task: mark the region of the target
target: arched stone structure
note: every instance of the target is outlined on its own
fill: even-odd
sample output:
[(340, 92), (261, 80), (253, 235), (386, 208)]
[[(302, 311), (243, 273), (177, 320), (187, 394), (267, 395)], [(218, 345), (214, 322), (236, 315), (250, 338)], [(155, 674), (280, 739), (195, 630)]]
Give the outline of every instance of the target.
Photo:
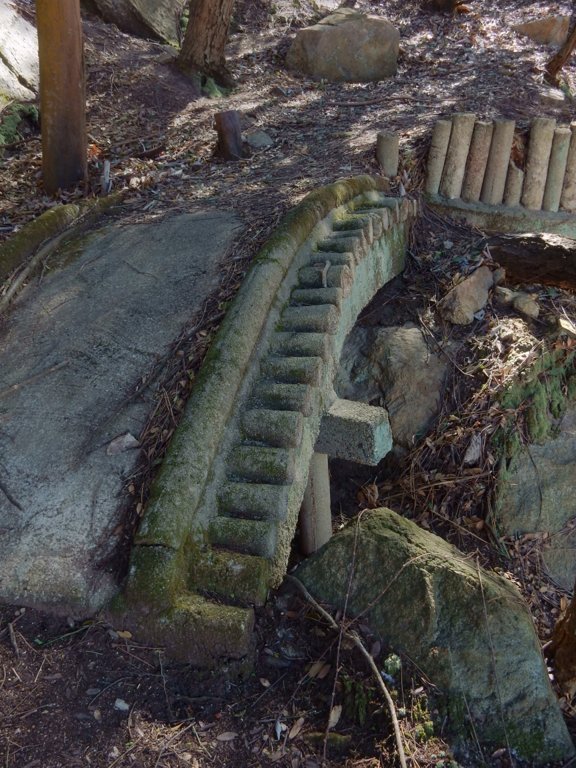
[(270, 588), (279, 585), (284, 575), (314, 452), (349, 452), (345, 435), (364, 430), (360, 460), (375, 463), (392, 445), (385, 411), (337, 400), (332, 385), (342, 346), (357, 317), (378, 290), (403, 269), (410, 223), (418, 211), (416, 200), (386, 197), (383, 180), (365, 176), (341, 181), (311, 193), (286, 218), (256, 258), (211, 347), (156, 482), (134, 543), (127, 584), (108, 612), (115, 625), (130, 629), (138, 638), (164, 645), (171, 656), (207, 666), (223, 658), (243, 658), (252, 646), (253, 606), (263, 603)]

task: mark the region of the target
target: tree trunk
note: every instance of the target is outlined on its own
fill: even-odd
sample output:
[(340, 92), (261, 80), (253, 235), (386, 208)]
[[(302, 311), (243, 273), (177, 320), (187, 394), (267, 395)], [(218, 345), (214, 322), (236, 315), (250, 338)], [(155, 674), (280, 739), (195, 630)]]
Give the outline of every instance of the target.
[(558, 75), (576, 46), (576, 15), (573, 13), (571, 21), (571, 31), (568, 38), (558, 51), (547, 63), (545, 68), (546, 72), (546, 79), (553, 85), (558, 86)]
[(36, 5), (40, 68), (40, 90), (43, 178), (45, 190), (49, 194), (71, 187), (87, 178), (87, 143), (85, 113), (85, 84), (82, 30), (79, 0), (37, 0)]
[(551, 642), (547, 652), (554, 660), (554, 670), (555, 676), (563, 691), (571, 695), (576, 692), (576, 596), (573, 596), (565, 614), (559, 619), (554, 628)]
[(178, 60), (179, 67), (186, 74), (202, 73), (211, 76), (220, 84), (229, 85), (233, 83), (226, 67), (224, 53), (234, 4), (234, 0), (189, 0), (189, 19), (184, 39)]

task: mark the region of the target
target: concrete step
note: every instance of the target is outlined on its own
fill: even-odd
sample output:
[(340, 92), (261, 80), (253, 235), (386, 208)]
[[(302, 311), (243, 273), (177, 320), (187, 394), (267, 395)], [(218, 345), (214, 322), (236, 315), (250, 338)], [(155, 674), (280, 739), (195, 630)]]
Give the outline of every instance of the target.
[(323, 362), (321, 357), (304, 357), (270, 356), (261, 362), (260, 371), (263, 377), (278, 383), (293, 384), (308, 384), (313, 386), (317, 386), (321, 379)]
[(290, 299), (291, 304), (297, 306), (301, 305), (306, 306), (322, 304), (332, 304), (340, 309), (342, 301), (343, 295), (342, 289), (338, 287), (316, 287), (312, 288), (308, 287), (298, 287), (292, 291)]
[(263, 521), (218, 516), (211, 520), (209, 526), (209, 537), (213, 546), (245, 554), (269, 558), (273, 557), (275, 550), (277, 538), (276, 524), (269, 520)]
[(251, 406), (261, 406), (277, 410), (297, 411), (308, 417), (312, 412), (318, 395), (315, 388), (306, 384), (283, 384), (262, 380), (253, 387), (251, 402)]
[(321, 332), (333, 334), (337, 331), (339, 319), (339, 311), (334, 305), (330, 304), (301, 307), (295, 307), (289, 306), (283, 310), (279, 323), (279, 330), (284, 331), (307, 332)]
[[(326, 262), (322, 265), (317, 265), (304, 267), (299, 270), (299, 288), (321, 288), (324, 286), (330, 288), (338, 288), (342, 290), (343, 296), (349, 295), (353, 281), (353, 271), (349, 266), (340, 264), (328, 267), (324, 269)], [(343, 254), (339, 254), (340, 259)]]
[(270, 351), (275, 354), (280, 355), (302, 357), (318, 357), (324, 360), (328, 359), (329, 351), (329, 347), (327, 338), (325, 334), (317, 333), (299, 333), (277, 332), (272, 337), (270, 343)]
[(242, 415), (242, 429), (246, 438), (277, 448), (287, 448), (296, 447), (301, 441), (303, 429), (303, 417), (301, 413), (296, 411), (276, 410), (264, 408), (246, 410)]
[(259, 520), (273, 520), (282, 521), (286, 518), (289, 490), (289, 486), (258, 483), (226, 482), (220, 490), (218, 497), (219, 510), (222, 516)]
[(295, 457), (292, 451), (280, 448), (244, 445), (240, 445), (231, 450), (227, 465), (230, 479), (259, 483), (283, 485), (293, 482)]
[(211, 548), (206, 557), (197, 559), (192, 562), (190, 570), (190, 587), (204, 597), (213, 599), (237, 606), (262, 605), (266, 601), (270, 572), (270, 562), (265, 558), (222, 549)]

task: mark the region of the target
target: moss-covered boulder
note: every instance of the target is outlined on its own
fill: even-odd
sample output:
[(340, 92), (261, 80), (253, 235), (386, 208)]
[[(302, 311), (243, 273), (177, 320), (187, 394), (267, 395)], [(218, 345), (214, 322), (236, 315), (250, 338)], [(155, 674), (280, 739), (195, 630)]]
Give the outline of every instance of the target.
[(406, 654), (440, 690), (449, 728), (456, 747), (463, 747), (475, 732), (481, 744), (489, 749), (508, 746), (534, 766), (573, 755), (575, 751), (550, 684), (531, 618), (515, 586), (505, 579), (483, 570), (444, 541), (388, 509), (381, 509), (366, 513), (335, 536), (320, 552), (300, 566), (296, 574), (318, 600), (343, 609), (349, 582), (348, 612), (362, 617), (397, 652)]

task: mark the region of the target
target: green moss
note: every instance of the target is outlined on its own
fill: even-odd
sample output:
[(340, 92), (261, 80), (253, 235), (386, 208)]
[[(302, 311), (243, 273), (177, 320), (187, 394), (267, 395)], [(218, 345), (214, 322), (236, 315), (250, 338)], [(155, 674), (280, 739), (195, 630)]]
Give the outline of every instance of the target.
[(542, 443), (554, 436), (557, 422), (562, 416), (570, 401), (574, 400), (576, 395), (575, 374), (575, 352), (567, 353), (563, 350), (547, 350), (528, 371), (522, 373), (501, 397), (501, 405), (509, 414), (506, 423), (493, 439), (493, 445), (501, 449), (501, 454), (510, 460), (522, 445), (522, 427), (524, 423), (526, 436), (531, 443)]
[(38, 126), (39, 116), (38, 110), (34, 105), (28, 104), (13, 103), (2, 112), (2, 116), (0, 122), (0, 156), (2, 156), (2, 148), (6, 145), (13, 143), (23, 138), (22, 132), (24, 123), (32, 124), (36, 127)]

